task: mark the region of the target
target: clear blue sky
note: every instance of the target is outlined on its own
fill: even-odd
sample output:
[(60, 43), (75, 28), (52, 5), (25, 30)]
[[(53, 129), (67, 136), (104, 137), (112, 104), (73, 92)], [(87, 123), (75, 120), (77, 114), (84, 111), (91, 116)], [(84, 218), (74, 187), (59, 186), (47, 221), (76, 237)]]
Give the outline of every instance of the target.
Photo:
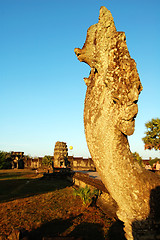
[(85, 64), (78, 61), (74, 53), (74, 47), (82, 47), (86, 38), (86, 34), (88, 27), (98, 22), (99, 10), (101, 6), (107, 7), (111, 12), (114, 18), (115, 24), (118, 31), (124, 31), (126, 34), (128, 47), (131, 57), (135, 59), (143, 87), (144, 88), (140, 96), (139, 103), (139, 113), (136, 120), (136, 130), (133, 136), (129, 138), (130, 145), (133, 152), (136, 151), (144, 158), (155, 157), (160, 157), (160, 152), (144, 150), (144, 145), (141, 139), (144, 135), (145, 129), (145, 123), (153, 118), (160, 117), (160, 73), (160, 62), (159, 58), (160, 52), (160, 0), (136, 0), (132, 1), (124, 0), (47, 0), (0, 0), (0, 29), (1, 33), (0, 42), (0, 110), (1, 114), (0, 121), (0, 150), (9, 151), (22, 151), (33, 156), (53, 155), (54, 147), (56, 141), (65, 141), (68, 146), (73, 145), (73, 154), (76, 156), (88, 157), (89, 155), (84, 133), (83, 120), (83, 111), (86, 88), (83, 78), (89, 75), (90, 68)]

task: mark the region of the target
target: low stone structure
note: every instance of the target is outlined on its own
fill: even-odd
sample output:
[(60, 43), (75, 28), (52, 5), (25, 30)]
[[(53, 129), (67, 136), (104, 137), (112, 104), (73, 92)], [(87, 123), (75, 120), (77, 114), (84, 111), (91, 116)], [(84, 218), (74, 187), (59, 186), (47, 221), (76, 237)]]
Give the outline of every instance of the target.
[[(77, 172), (72, 175), (72, 180), (75, 186), (86, 188), (85, 187), (86, 185), (90, 187), (91, 189), (94, 188), (98, 189), (100, 191), (100, 195), (97, 200), (96, 205), (102, 209), (104, 213), (105, 213), (110, 217), (118, 218), (117, 217), (116, 212), (118, 207), (116, 203), (113, 199), (104, 185), (102, 181), (94, 176), (93, 172), (89, 172), (91, 173), (89, 174), (86, 172)], [(93, 174), (93, 178), (92, 176)]]
[(71, 169), (76, 171), (78, 170), (83, 171), (81, 170), (90, 171), (96, 171), (96, 170), (93, 160), (91, 158), (87, 158), (79, 157), (68, 156), (68, 160), (70, 164)]

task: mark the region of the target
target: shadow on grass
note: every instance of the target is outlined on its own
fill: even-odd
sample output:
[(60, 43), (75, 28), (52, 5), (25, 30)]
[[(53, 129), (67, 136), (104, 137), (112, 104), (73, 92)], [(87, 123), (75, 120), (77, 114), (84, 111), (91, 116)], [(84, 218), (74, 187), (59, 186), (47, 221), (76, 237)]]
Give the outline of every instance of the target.
[(21, 198), (32, 196), (44, 193), (53, 191), (67, 187), (72, 185), (70, 182), (65, 179), (59, 179), (47, 180), (39, 178), (35, 179), (22, 179), (4, 180), (0, 181), (0, 202), (5, 202), (16, 199)]
[(83, 214), (80, 214), (75, 217), (71, 217), (71, 218), (65, 220), (61, 219), (57, 219), (48, 223), (44, 224), (40, 227), (35, 230), (34, 230), (28, 234), (28, 240), (40, 240), (44, 237), (50, 239), (57, 237), (63, 236), (65, 231), (71, 227), (75, 229), (69, 233), (70, 234), (65, 233), (65, 236), (70, 237), (74, 237), (74, 239), (93, 240), (93, 239), (100, 240), (104, 240), (104, 233), (101, 225), (97, 223), (92, 223), (84, 222), (80, 224), (74, 228), (74, 223), (73, 224), (74, 219), (75, 219), (81, 216)]
[(74, 220), (80, 217), (84, 214), (80, 214), (75, 217), (71, 217), (71, 218), (65, 220), (63, 219), (56, 219), (50, 222), (48, 222), (37, 228), (37, 229), (33, 230), (27, 234), (28, 240), (34, 240), (51, 239), (55, 239), (59, 237), (63, 237), (64, 236), (73, 239), (92, 240), (126, 240), (123, 229), (123, 223), (120, 221), (115, 222), (110, 228), (106, 237), (104, 233), (103, 227), (101, 224), (97, 223), (83, 222), (76, 226), (74, 224)]
[(71, 232), (72, 233), (68, 236), (73, 236), (77, 238), (83, 237), (82, 238), (82, 239), (87, 240), (94, 240), (92, 239), (101, 240), (105, 240), (103, 228), (101, 224), (97, 223), (92, 223), (84, 222), (80, 224)]
[(124, 233), (125, 235), (125, 233), (123, 229), (124, 227), (124, 223), (122, 221), (118, 220), (117, 221), (113, 223), (111, 227), (110, 226), (107, 236), (107, 238), (105, 239), (110, 240), (126, 240)]

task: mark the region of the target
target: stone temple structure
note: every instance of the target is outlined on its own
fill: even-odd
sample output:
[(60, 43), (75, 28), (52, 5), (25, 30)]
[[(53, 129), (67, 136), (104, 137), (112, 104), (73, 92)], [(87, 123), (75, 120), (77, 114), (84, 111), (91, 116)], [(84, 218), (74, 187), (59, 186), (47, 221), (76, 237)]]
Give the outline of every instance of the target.
[(138, 163), (134, 161), (128, 142), (127, 135), (133, 135), (135, 124), (135, 118), (138, 112), (138, 107), (137, 103), (142, 87), (137, 70), (135, 61), (131, 57), (128, 50), (126, 42), (126, 37), (124, 32), (118, 32), (115, 27), (113, 18), (109, 10), (101, 6), (98, 23), (90, 27), (87, 32), (87, 37), (84, 45), (82, 49), (76, 48), (75, 53), (79, 61), (87, 63), (92, 68), (88, 78), (84, 78), (87, 88), (85, 100), (84, 119), (85, 134), (90, 154), (103, 183), (118, 206), (116, 214), (120, 220), (124, 222), (125, 235), (127, 240), (141, 240), (144, 234), (148, 237), (142, 239), (159, 239), (160, 233), (160, 180), (159, 176), (140, 167)]
[(64, 142), (57, 141), (55, 145), (54, 152), (54, 167), (65, 167), (67, 166), (68, 158), (68, 151), (67, 144)]

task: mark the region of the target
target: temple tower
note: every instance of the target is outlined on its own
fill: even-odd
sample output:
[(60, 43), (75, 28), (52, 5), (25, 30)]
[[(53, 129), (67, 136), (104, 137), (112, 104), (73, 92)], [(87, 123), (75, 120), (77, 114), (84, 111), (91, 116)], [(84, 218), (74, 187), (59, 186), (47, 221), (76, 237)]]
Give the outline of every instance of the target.
[(57, 141), (55, 145), (54, 152), (54, 167), (66, 167), (67, 165), (68, 155), (68, 151), (67, 144), (64, 142)]

